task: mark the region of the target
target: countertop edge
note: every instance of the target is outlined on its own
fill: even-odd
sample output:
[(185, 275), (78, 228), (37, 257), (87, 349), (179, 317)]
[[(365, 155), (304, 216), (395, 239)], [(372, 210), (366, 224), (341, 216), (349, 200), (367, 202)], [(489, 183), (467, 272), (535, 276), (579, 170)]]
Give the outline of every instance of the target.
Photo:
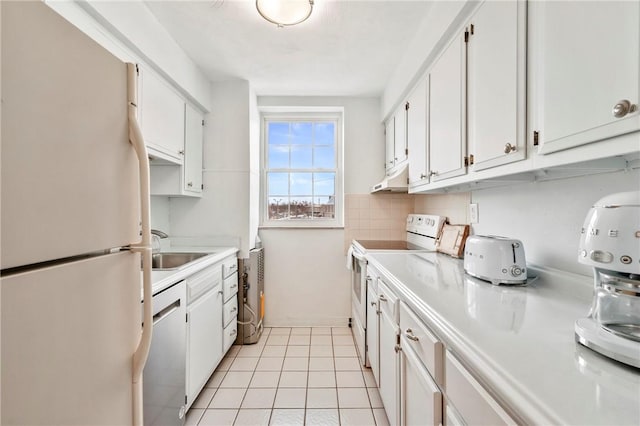
[(158, 270), (152, 270), (152, 291), (154, 295), (162, 291), (176, 283), (198, 272), (207, 267), (219, 262), (228, 257), (237, 254), (239, 249), (235, 247), (218, 247), (196, 246), (187, 247), (177, 246), (171, 248), (171, 252), (193, 252), (212, 253), (209, 255), (201, 258), (189, 263), (182, 267), (175, 270), (166, 271)]

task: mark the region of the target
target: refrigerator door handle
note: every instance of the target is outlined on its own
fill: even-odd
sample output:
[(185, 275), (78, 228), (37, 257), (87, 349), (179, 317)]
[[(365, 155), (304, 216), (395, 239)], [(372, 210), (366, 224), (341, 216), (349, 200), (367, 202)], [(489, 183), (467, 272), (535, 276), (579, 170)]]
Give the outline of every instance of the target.
[(131, 245), (131, 250), (140, 252), (142, 257), (143, 275), (143, 328), (139, 344), (133, 356), (133, 425), (143, 425), (142, 375), (149, 351), (151, 340), (153, 319), (152, 304), (151, 259), (152, 251), (150, 227), (150, 173), (148, 155), (142, 134), (136, 118), (137, 102), (137, 64), (127, 63), (128, 103), (129, 139), (135, 150), (139, 161), (140, 198), (142, 230), (140, 243)]

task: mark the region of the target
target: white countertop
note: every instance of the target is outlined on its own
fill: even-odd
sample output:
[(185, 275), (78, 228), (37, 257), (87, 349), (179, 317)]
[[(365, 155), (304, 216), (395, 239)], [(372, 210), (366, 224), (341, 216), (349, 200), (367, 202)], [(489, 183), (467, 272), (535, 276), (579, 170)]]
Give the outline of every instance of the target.
[(195, 261), (188, 263), (177, 269), (171, 270), (152, 270), (151, 277), (153, 294), (157, 293), (197, 272), (230, 256), (234, 255), (238, 252), (238, 248), (234, 247), (196, 246), (172, 246), (169, 248), (163, 248), (162, 252), (186, 252), (209, 253), (211, 254), (195, 260)]
[(399, 297), (417, 313), (455, 354), (492, 392), (492, 396), (527, 424), (618, 425), (640, 425), (640, 371), (608, 359), (574, 342), (574, 321), (588, 314), (592, 296), (592, 278), (529, 266), (529, 275), (539, 276), (526, 287), (494, 286), (464, 274), (462, 261), (440, 254), (370, 253), (366, 255), (370, 263), (387, 277), (385, 281), (393, 287)]

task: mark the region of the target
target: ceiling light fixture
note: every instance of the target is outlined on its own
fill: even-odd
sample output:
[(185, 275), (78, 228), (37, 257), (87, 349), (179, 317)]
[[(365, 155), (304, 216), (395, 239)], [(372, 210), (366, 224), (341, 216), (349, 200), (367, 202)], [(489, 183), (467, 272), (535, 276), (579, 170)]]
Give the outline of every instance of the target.
[(275, 24), (279, 27), (290, 26), (298, 24), (308, 19), (312, 12), (313, 8), (314, 0), (256, 0), (256, 8), (261, 16), (268, 21)]

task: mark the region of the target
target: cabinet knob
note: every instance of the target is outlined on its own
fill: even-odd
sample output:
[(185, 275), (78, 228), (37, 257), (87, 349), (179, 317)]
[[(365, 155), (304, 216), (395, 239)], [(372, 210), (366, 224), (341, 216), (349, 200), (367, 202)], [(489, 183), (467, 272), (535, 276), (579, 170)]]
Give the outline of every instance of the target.
[(385, 296), (381, 294), (380, 296), (379, 294), (379, 300), (383, 302), (387, 302), (388, 300), (384, 297)]
[(421, 173), (420, 175), (420, 179), (424, 179), (427, 178), (428, 175), (424, 173)]
[(193, 187), (193, 182), (188, 182), (187, 185), (189, 187)]
[(397, 353), (402, 350), (401, 346), (399, 345), (395, 345), (394, 349), (396, 353)]
[(429, 177), (435, 176), (439, 174), (438, 173), (437, 171), (430, 171), (429, 173)]
[(516, 146), (511, 144), (512, 143), (506, 143), (504, 149), (504, 153), (507, 154), (511, 153), (516, 151)]
[(637, 109), (637, 104), (631, 104), (631, 102), (625, 99), (618, 102), (613, 108), (612, 112), (615, 118), (619, 118), (623, 117), (629, 113), (634, 113)]
[(371, 306), (376, 306), (376, 302), (375, 301), (371, 301), (373, 302), (370, 302)]
[(180, 150), (177, 152), (181, 155), (184, 155), (185, 153), (185, 151), (184, 150)]

